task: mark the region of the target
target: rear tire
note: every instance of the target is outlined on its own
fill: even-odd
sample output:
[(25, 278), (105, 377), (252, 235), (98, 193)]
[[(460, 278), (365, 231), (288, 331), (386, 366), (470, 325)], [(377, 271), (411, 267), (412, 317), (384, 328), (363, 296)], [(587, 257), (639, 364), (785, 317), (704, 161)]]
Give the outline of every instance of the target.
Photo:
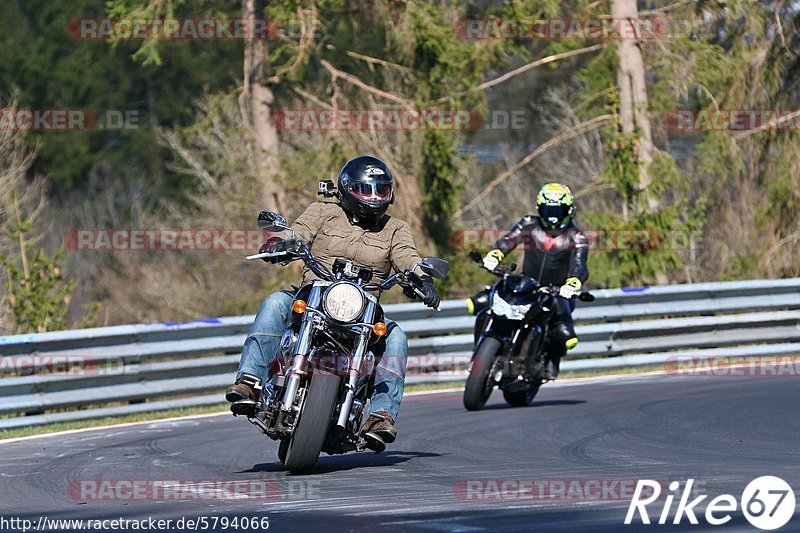
[(332, 421), (332, 416), (338, 397), (341, 379), (338, 375), (320, 370), (316, 370), (313, 375), (306, 399), (292, 435), (287, 446), (284, 464), (291, 473), (307, 473), (313, 470), (323, 446)]
[(513, 407), (525, 407), (531, 405), (540, 388), (541, 384), (529, 384), (525, 389), (512, 391), (503, 390), (503, 395), (506, 402)]
[(465, 388), (463, 400), (464, 407), (470, 411), (480, 410), (488, 400), (494, 387), (494, 382), (490, 377), (490, 372), (496, 356), (502, 345), (500, 341), (491, 337), (484, 337), (473, 354), (470, 371)]

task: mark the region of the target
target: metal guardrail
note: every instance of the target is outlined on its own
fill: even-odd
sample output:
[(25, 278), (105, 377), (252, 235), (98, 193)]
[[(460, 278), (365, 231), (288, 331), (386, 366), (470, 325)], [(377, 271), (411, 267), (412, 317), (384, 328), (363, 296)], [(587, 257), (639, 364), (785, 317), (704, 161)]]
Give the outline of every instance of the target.
[[(0, 337), (0, 417), (0, 429), (220, 403), (223, 389), (231, 382), (253, 315), (196, 320), (191, 322), (120, 326)], [(697, 357), (735, 357), (800, 353), (800, 278), (794, 279), (710, 283), (593, 291), (597, 298), (593, 303), (580, 303), (574, 314), (580, 343), (562, 364), (562, 370), (585, 370), (665, 363), (682, 354)], [(463, 301), (444, 301), (439, 312), (414, 304), (385, 305), (386, 316), (398, 321), (409, 337), (410, 354), (407, 375), (407, 383), (464, 380), (472, 346), (473, 317), (467, 315)], [(28, 363), (46, 364), (50, 361), (62, 364), (62, 372), (12, 376)], [(160, 399), (178, 395), (178, 399)]]

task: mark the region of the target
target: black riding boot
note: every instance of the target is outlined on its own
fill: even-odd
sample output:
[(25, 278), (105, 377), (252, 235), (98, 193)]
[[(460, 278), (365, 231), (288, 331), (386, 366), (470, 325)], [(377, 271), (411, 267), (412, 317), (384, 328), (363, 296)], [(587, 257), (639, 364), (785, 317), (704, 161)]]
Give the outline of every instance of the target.
[(557, 378), (559, 374), (561, 358), (566, 354), (567, 350), (574, 348), (578, 341), (574, 329), (571, 313), (574, 303), (560, 297), (556, 299), (556, 305), (557, 309), (552, 321), (549, 336), (548, 361), (543, 374), (543, 379), (553, 380)]
[(558, 377), (560, 369), (560, 362), (565, 350), (557, 350), (556, 353), (552, 353), (548, 354), (547, 361), (545, 368), (543, 372), (543, 378), (547, 380), (554, 380)]

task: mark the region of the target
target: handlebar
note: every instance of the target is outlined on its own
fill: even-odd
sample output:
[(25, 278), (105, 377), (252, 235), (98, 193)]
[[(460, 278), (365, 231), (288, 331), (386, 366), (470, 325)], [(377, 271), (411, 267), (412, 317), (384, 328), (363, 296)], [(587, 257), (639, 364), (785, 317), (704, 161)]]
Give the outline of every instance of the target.
[(424, 295), (412, 278), (417, 276), (409, 269), (394, 274), (379, 284), (368, 284), (363, 286), (362, 288), (367, 291), (373, 291), (378, 290), (382, 291), (390, 289), (395, 285), (411, 288), (417, 296), (423, 298)]
[[(508, 265), (499, 265), (494, 269), (485, 269), (487, 270), (496, 276), (503, 277), (515, 270), (517, 266), (515, 262)], [(558, 296), (560, 292), (560, 287), (556, 285), (542, 285), (537, 289), (541, 292), (545, 292), (553, 296)], [(575, 296), (580, 300), (586, 302), (591, 302), (595, 300), (595, 296), (588, 291), (584, 291)], [(479, 252), (473, 250), (473, 251), (469, 253), (469, 258), (483, 267), (483, 258)]]
[(311, 269), (313, 273), (325, 280), (330, 281), (334, 280), (334, 275), (325, 267), (318, 263), (311, 250), (306, 244), (302, 244), (299, 255), (301, 259), (303, 259), (306, 265)]
[(552, 296), (558, 296), (560, 291), (560, 287), (555, 285), (543, 285), (538, 288), (539, 293), (540, 292), (541, 292), (549, 294)]
[(500, 277), (504, 277), (506, 275), (515, 271), (517, 267), (517, 263), (511, 263), (507, 265), (498, 264), (498, 266), (493, 269), (486, 268), (483, 264), (483, 258), (479, 252), (473, 250), (469, 255), (472, 260), (477, 263), (483, 268), (490, 272), (496, 276)]
[(314, 274), (327, 281), (331, 281), (335, 279), (332, 273), (318, 262), (307, 245), (302, 243), (295, 249), (290, 249), (273, 252), (267, 252), (246, 256), (246, 260), (251, 260), (278, 257), (284, 257), (290, 262), (300, 258), (304, 262)]
[[(246, 256), (247, 260), (261, 259), (275, 257), (286, 257), (287, 260), (292, 261), (296, 259), (301, 259), (311, 271), (325, 281), (334, 281), (335, 277), (331, 272), (317, 261), (310, 248), (306, 244), (302, 244), (295, 250), (288, 250), (273, 252), (267, 252)], [(419, 278), (412, 270), (408, 269), (407, 270), (393, 274), (381, 283), (366, 284), (361, 287), (366, 291), (382, 291), (387, 290), (398, 284), (404, 287), (412, 289), (415, 294), (421, 298), (424, 298), (424, 294), (413, 278)]]
[(275, 257), (286, 255), (286, 252), (263, 252), (265, 253), (253, 254), (255, 255), (246, 256), (246, 260), (251, 260)]

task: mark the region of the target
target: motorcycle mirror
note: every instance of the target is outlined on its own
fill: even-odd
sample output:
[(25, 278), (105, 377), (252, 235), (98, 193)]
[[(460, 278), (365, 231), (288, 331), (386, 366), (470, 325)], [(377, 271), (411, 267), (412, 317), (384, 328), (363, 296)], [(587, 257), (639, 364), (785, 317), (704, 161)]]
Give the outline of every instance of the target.
[(586, 302), (591, 302), (595, 300), (595, 296), (588, 292), (583, 292), (578, 295), (578, 299), (581, 301)]
[(517, 268), (517, 263), (510, 263), (506, 268), (507, 271), (510, 272), (514, 272)]
[(469, 258), (472, 260), (476, 262), (481, 262), (482, 260), (482, 256), (479, 251), (474, 250), (470, 252), (469, 253)]
[(283, 216), (275, 212), (261, 211), (258, 216), (257, 223), (260, 229), (276, 233), (288, 229), (287, 222)]
[(434, 257), (425, 257), (418, 265), (423, 272), (435, 278), (440, 279), (444, 278), (449, 271), (450, 265), (446, 260)]

